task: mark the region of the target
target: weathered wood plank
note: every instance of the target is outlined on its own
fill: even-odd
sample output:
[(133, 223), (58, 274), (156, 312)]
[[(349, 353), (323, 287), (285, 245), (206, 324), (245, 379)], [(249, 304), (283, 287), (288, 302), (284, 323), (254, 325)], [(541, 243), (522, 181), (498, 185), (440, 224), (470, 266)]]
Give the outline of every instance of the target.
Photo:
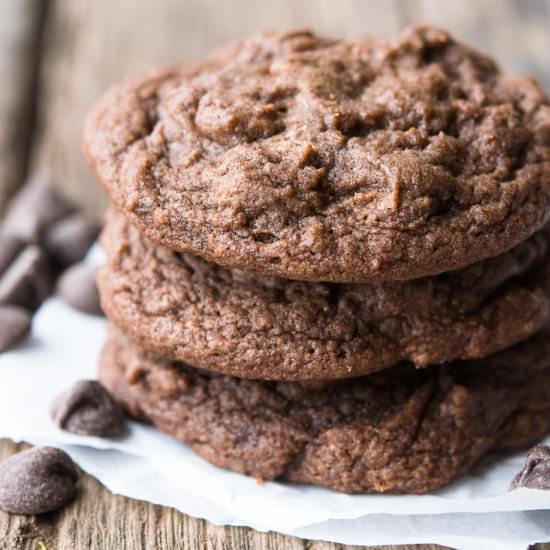
[(21, 183), (26, 171), (31, 135), (38, 47), (40, 36), (40, 29), (44, 12), (42, 0), (1, 0), (0, 5), (0, 177), (0, 211), (2, 211), (8, 198)]

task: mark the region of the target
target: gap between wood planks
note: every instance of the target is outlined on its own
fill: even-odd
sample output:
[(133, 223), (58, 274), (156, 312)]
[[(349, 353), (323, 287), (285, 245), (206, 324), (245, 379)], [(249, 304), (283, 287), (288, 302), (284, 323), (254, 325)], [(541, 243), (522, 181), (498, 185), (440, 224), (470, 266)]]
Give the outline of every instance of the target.
[(0, 214), (10, 197), (23, 182), (29, 170), (34, 130), (36, 122), (39, 76), (39, 69), (41, 58), (41, 47), (46, 21), (48, 0), (0, 0), (0, 79), (2, 83), (0, 92)]

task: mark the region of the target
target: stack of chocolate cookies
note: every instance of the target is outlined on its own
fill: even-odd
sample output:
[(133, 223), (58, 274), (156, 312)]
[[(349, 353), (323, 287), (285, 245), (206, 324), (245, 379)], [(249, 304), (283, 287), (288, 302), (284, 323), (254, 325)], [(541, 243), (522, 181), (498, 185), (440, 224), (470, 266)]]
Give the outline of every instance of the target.
[(113, 203), (102, 238), (109, 258), (98, 279), (103, 308), (112, 325), (100, 368), (100, 379), (131, 414), (184, 441), (211, 463), (262, 479), (283, 479), (351, 492), (423, 493), (437, 489), (464, 473), (489, 451), (522, 447), (537, 441), (550, 430), (550, 262), (550, 103), (533, 79), (502, 74), (490, 59), (460, 44), (440, 29), (412, 28), (393, 40), (330, 40), (308, 32), (265, 33), (228, 45), (203, 63), (154, 72), (117, 86), (97, 104), (86, 123), (85, 154)]

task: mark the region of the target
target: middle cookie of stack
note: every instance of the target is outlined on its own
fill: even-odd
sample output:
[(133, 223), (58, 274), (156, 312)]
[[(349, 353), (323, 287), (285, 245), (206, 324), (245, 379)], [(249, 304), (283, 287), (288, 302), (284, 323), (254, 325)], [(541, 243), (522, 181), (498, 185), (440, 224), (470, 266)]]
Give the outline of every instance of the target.
[(544, 229), (502, 255), (482, 261), (461, 270), (416, 280), (354, 284), (310, 283), (258, 276), (210, 263), (191, 255), (178, 253), (150, 242), (118, 214), (111, 212), (102, 238), (109, 258), (99, 277), (102, 306), (108, 317), (138, 343), (168, 358), (242, 378), (282, 380), (331, 379), (364, 375), (390, 367), (402, 361), (409, 361), (420, 367), (451, 361), (480, 358), (508, 347), (532, 335), (548, 322), (550, 313), (549, 231)]

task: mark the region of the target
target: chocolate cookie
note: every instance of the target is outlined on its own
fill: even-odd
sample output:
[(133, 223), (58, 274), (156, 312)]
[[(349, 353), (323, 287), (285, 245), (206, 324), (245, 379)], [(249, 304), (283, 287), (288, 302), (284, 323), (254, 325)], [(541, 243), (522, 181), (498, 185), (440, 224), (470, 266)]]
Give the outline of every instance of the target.
[(261, 34), (231, 45), (205, 63), (148, 74), (116, 87), (98, 103), (86, 122), (84, 152), (117, 207), (152, 240), (175, 250), (193, 253), (220, 264), (269, 275), (301, 280), (345, 282), (415, 278), (457, 269), (508, 250), (544, 225), (550, 214), (550, 103), (532, 78), (503, 75), (491, 60), (460, 44), (438, 28), (412, 28), (393, 41), (327, 40), (307, 31)]
[(167, 357), (239, 377), (288, 380), (336, 378), (361, 375), (392, 366), (404, 359), (421, 366), (452, 360), (481, 357), (509, 346), (533, 333), (549, 321), (550, 313), (550, 263), (547, 258), (550, 233), (541, 231), (501, 256), (484, 261), (459, 271), (413, 281), (354, 284), (307, 283), (254, 276), (212, 264), (193, 256), (177, 253), (151, 243), (119, 215), (111, 214), (102, 238), (109, 259), (98, 279), (103, 308), (108, 316), (135, 340)]
[[(102, 382), (133, 416), (149, 421), (161, 430), (182, 440), (211, 463), (265, 480), (280, 479), (319, 485), (351, 493), (366, 492), (421, 493), (433, 491), (465, 473), (485, 452), (507, 443), (502, 438), (507, 430), (515, 431), (516, 416), (526, 403), (541, 396), (532, 387), (546, 388), (544, 400), (550, 399), (550, 338), (546, 333), (486, 359), (419, 370), (408, 364), (366, 377), (335, 382), (302, 383), (251, 381), (210, 373), (165, 360), (130, 343), (121, 333), (113, 332), (103, 352), (100, 376)], [(532, 434), (524, 434), (526, 442), (540, 436), (539, 430)], [(546, 432), (550, 429), (550, 417), (547, 413), (544, 419)]]

